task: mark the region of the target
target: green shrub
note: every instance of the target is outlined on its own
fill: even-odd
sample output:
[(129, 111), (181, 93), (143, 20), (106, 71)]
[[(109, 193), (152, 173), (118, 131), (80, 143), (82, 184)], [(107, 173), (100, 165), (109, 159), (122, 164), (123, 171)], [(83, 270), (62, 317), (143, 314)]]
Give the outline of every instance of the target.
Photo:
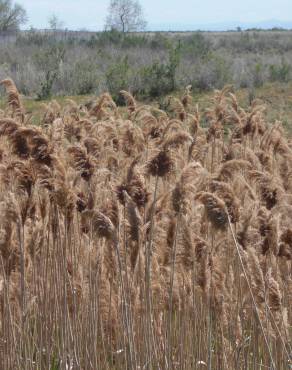
[(185, 38), (182, 43), (182, 53), (185, 54), (190, 55), (196, 59), (200, 58), (204, 58), (208, 55), (211, 50), (211, 42), (208, 40), (206, 38), (201, 32), (197, 32), (193, 34), (192, 35)]
[(291, 66), (291, 65), (286, 63), (282, 61), (283, 62), (279, 65), (273, 65), (275, 64), (270, 65), (269, 70), (270, 76), (270, 80), (274, 82), (277, 81), (283, 82), (287, 82), (290, 80)]
[(203, 61), (198, 62), (194, 69), (194, 76), (190, 83), (192, 84), (193, 88), (199, 91), (206, 91), (211, 90), (215, 88), (221, 88), (228, 83), (232, 81), (230, 74), (230, 68), (228, 64), (224, 58), (218, 55), (212, 53)]
[(254, 67), (252, 71), (252, 80), (254, 87), (259, 87), (263, 86), (264, 82), (264, 68), (262, 64), (261, 63), (257, 63)]
[(148, 45), (148, 41), (147, 37), (142, 34), (134, 34), (128, 33), (130, 34), (125, 33), (127, 34), (123, 34), (123, 36), (121, 40), (121, 44), (122, 48), (133, 48), (137, 47), (139, 48), (144, 47)]
[(152, 65), (144, 67), (141, 71), (142, 87), (143, 85), (142, 91), (141, 89), (140, 94), (145, 96), (149, 96), (153, 98), (169, 93), (173, 90), (169, 70), (167, 65), (155, 61)]
[(110, 30), (112, 31), (104, 31), (97, 34), (95, 35), (97, 36), (92, 36), (91, 39), (87, 42), (88, 46), (93, 47), (97, 46), (99, 47), (103, 47), (110, 44), (115, 45), (119, 44), (121, 42), (122, 34), (119, 32), (115, 30)]
[(130, 66), (128, 61), (128, 57), (126, 57), (121, 60), (123, 61), (114, 64), (110, 66), (106, 72), (105, 79), (106, 77), (106, 85), (108, 89), (116, 103), (120, 104), (124, 104), (124, 98), (123, 100), (119, 93), (122, 90), (129, 90), (129, 84)]
[(151, 49), (158, 50), (166, 49), (167, 48), (169, 44), (169, 40), (168, 39), (165, 35), (160, 32), (156, 32), (152, 37), (149, 42), (149, 45)]
[(140, 93), (141, 95), (148, 96), (153, 98), (170, 93), (176, 89), (176, 72), (180, 62), (180, 45), (169, 49), (168, 63), (161, 63), (157, 61), (150, 65), (145, 67), (141, 71), (142, 87)]
[[(114, 45), (123, 48), (140, 47), (144, 47), (149, 42), (145, 35), (141, 34), (136, 34), (126, 33), (120, 32), (116, 30), (110, 30), (101, 32), (100, 32), (90, 38), (89, 40), (85, 41), (88, 47), (93, 48), (100, 47), (104, 47), (110, 45)], [(85, 42), (81, 40), (81, 44)]]
[(73, 70), (74, 80), (73, 82), (74, 86), (74, 94), (80, 95), (84, 95), (92, 93), (98, 86), (98, 77), (97, 70), (96, 66), (93, 61), (89, 60), (84, 60), (76, 63)]
[(57, 72), (55, 71), (47, 71), (46, 73), (45, 71), (44, 79), (41, 83), (39, 92), (37, 94), (37, 100), (44, 100), (50, 98), (52, 94), (52, 89), (55, 79), (56, 81), (57, 76)]

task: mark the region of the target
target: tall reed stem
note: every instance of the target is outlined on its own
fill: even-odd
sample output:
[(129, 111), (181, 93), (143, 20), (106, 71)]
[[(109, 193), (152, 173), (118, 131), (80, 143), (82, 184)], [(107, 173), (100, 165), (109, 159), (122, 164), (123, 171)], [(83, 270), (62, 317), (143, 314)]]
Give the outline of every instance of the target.
[(249, 291), (252, 301), (253, 306), (256, 314), (257, 319), (261, 329), (265, 344), (266, 344), (267, 350), (270, 358), (272, 369), (272, 370), (276, 370), (276, 368), (274, 360), (272, 354), (271, 349), (266, 336), (263, 325), (260, 318), (259, 312), (252, 289), (243, 261), (240, 251), (240, 248), (233, 230), (229, 215), (228, 216), (228, 223), (234, 243), (238, 256), (240, 263), (240, 265), (244, 275), (244, 277), (248, 286)]

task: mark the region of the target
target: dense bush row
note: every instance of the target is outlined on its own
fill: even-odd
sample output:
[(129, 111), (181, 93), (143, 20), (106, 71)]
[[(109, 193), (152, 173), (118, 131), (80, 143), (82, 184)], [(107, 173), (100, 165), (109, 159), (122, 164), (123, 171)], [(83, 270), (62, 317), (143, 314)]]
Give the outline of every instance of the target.
[(10, 76), (15, 80), (22, 93), (35, 96), (40, 99), (48, 98), (53, 94), (78, 95), (108, 91), (116, 98), (121, 89), (129, 90), (140, 97), (155, 97), (169, 93), (176, 89), (191, 84), (194, 90), (203, 91), (221, 87), (231, 82), (237, 87), (258, 87), (268, 81), (288, 82), (291, 77), (291, 68), (292, 40), (290, 32), (262, 32), (258, 31), (246, 32), (212, 33), (186, 33), (122, 34), (114, 31), (97, 33), (87, 37), (69, 34), (59, 35), (52, 33), (42, 33), (31, 31), (6, 42), (0, 37), (1, 46), (0, 65), (0, 78)]

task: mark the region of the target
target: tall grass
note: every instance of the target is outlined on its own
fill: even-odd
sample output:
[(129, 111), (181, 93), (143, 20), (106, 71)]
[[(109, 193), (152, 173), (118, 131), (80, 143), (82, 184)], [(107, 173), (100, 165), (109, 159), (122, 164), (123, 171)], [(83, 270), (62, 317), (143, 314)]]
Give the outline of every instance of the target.
[[(288, 369), (291, 364), (292, 283), (291, 174), (292, 153), (290, 141), (286, 138), (280, 122), (272, 124), (265, 121), (264, 107), (256, 100), (246, 109), (240, 107), (229, 86), (215, 93), (209, 108), (203, 112), (193, 104), (189, 86), (180, 99), (170, 98), (167, 111), (139, 103), (126, 91), (120, 92), (128, 108), (118, 108), (109, 94), (104, 94), (89, 106), (78, 105), (72, 100), (62, 109), (54, 100), (43, 106), (44, 113), (38, 127), (30, 125), (31, 116), (25, 112), (16, 87), (11, 80), (2, 83), (7, 89), (7, 106), (0, 114), (0, 350), (1, 369), (233, 369)], [(201, 127), (201, 122), (207, 122), (207, 127)]]

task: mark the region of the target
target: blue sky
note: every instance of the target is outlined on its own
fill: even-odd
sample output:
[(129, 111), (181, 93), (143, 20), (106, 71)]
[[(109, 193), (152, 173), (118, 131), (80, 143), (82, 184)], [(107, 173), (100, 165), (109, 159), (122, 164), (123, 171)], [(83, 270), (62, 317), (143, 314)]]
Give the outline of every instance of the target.
[[(139, 0), (143, 7), (146, 18), (150, 26), (165, 24), (189, 24), (199, 25), (206, 24), (239, 22), (246, 23), (255, 23), (268, 20), (288, 21), (292, 21), (292, 0)], [(23, 5), (27, 10), (29, 21), (27, 26), (31, 25), (38, 28), (45, 28), (48, 23), (48, 19), (50, 15), (55, 14), (64, 22), (65, 27), (72, 29), (84, 29), (95, 30), (102, 29), (106, 16), (109, 0), (17, 0), (17, 2)]]

